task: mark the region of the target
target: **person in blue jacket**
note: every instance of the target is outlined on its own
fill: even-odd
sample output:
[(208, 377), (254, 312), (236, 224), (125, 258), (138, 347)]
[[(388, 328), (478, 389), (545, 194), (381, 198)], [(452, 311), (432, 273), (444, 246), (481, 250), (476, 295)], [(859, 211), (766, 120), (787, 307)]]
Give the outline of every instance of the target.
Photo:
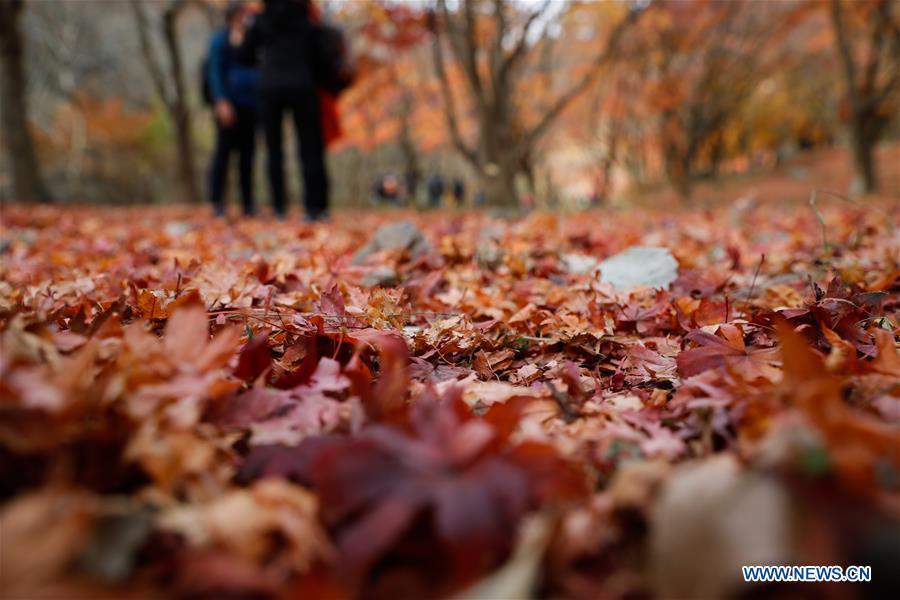
[(220, 216), (225, 214), (224, 196), (230, 160), (233, 154), (238, 153), (242, 207), (245, 215), (249, 216), (255, 214), (254, 193), (254, 160), (256, 141), (258, 89), (258, 70), (240, 61), (240, 49), (244, 39), (246, 11), (244, 2), (231, 1), (225, 10), (226, 26), (214, 34), (210, 43), (206, 77), (215, 115), (217, 133), (216, 146), (210, 170), (209, 194), (216, 214)]

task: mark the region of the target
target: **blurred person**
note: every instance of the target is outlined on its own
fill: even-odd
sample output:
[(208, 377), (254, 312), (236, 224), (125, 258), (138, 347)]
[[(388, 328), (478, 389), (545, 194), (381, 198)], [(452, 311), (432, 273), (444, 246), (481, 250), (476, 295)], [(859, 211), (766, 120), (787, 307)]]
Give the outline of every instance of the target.
[(379, 175), (373, 180), (371, 188), (371, 202), (376, 205), (380, 204), (382, 202), (383, 190), (383, 175)]
[(435, 173), (430, 176), (427, 181), (426, 184), (427, 193), (430, 207), (435, 208), (440, 207), (445, 190), (445, 186), (444, 181), (440, 174)]
[(382, 181), (382, 196), (385, 203), (392, 205), (398, 205), (400, 198), (400, 181), (394, 174), (387, 174)]
[(451, 187), (451, 192), (453, 196), (455, 204), (457, 208), (463, 208), (465, 201), (465, 183), (461, 178), (457, 177), (453, 180)]
[(534, 209), (536, 205), (535, 198), (534, 194), (530, 191), (527, 191), (521, 195), (520, 199), (520, 203), (522, 207), (529, 211)]
[(209, 173), (209, 194), (215, 213), (222, 217), (225, 213), (224, 196), (228, 175), (228, 169), (232, 155), (236, 153), (239, 157), (239, 172), (242, 208), (245, 215), (250, 216), (255, 213), (254, 194), (254, 161), (256, 141), (258, 82), (259, 75), (256, 68), (243, 64), (240, 59), (240, 50), (245, 34), (245, 21), (248, 14), (244, 1), (233, 0), (227, 6), (225, 13), (225, 26), (211, 37), (205, 75), (208, 88), (209, 100), (213, 107), (216, 124), (216, 144)]
[(398, 205), (400, 201), (400, 192), (401, 192), (399, 179), (394, 174), (387, 174), (378, 177), (373, 185), (374, 199), (377, 204), (382, 205)]
[(267, 172), (274, 211), (277, 218), (283, 219), (287, 211), (284, 175), (283, 118), (286, 112), (292, 118), (299, 143), (299, 156), (303, 181), (306, 221), (320, 221), (328, 218), (329, 183), (325, 163), (325, 149), (328, 139), (337, 132), (336, 112), (326, 96), (316, 89), (325, 86), (335, 93), (345, 84), (342, 74), (333, 74), (336, 52), (334, 38), (323, 38), (323, 31), (330, 33), (334, 30), (318, 26), (318, 15), (311, 0), (264, 0), (264, 10), (252, 23), (246, 34), (242, 51), (244, 60), (261, 64), (259, 91), (261, 118), (267, 149)]

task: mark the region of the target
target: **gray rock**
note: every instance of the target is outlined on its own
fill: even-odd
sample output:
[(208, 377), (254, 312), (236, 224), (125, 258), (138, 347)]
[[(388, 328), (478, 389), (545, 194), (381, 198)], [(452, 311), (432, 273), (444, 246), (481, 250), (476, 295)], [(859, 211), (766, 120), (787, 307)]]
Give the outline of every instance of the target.
[(633, 246), (603, 261), (599, 265), (601, 272), (601, 282), (610, 283), (615, 287), (625, 289), (637, 286), (643, 286), (657, 288), (667, 288), (678, 276), (678, 263), (667, 248), (643, 246)]
[(495, 243), (491, 241), (481, 241), (476, 248), (475, 257), (476, 261), (481, 268), (488, 270), (494, 270), (502, 264), (504, 256), (504, 251)]
[(418, 227), (409, 221), (402, 221), (380, 227), (369, 241), (354, 254), (352, 261), (353, 265), (360, 265), (371, 255), (383, 250), (406, 249), (412, 257), (418, 257), (430, 251), (431, 247)]
[(176, 238), (184, 235), (190, 231), (192, 227), (190, 223), (185, 221), (170, 221), (165, 223), (163, 229), (164, 233), (170, 237)]
[(575, 274), (584, 274), (593, 271), (598, 265), (599, 261), (595, 257), (587, 255), (572, 253), (564, 254), (560, 257), (562, 266), (568, 273)]
[(364, 275), (361, 281), (364, 285), (375, 286), (395, 286), (399, 281), (398, 275), (392, 268), (385, 266), (379, 266), (373, 268)]
[(506, 225), (496, 222), (488, 222), (480, 228), (474, 257), (478, 265), (482, 268), (488, 270), (495, 270), (502, 264), (505, 254), (502, 244), (507, 229)]
[(650, 515), (651, 521), (649, 547), (651, 580), (659, 595), (676, 598), (704, 598), (725, 597), (740, 584), (740, 566), (747, 565), (785, 564), (791, 554), (791, 532), (797, 525), (791, 521), (790, 497), (776, 478), (744, 469), (732, 455), (720, 455), (705, 460), (686, 463), (673, 473), (661, 490)]

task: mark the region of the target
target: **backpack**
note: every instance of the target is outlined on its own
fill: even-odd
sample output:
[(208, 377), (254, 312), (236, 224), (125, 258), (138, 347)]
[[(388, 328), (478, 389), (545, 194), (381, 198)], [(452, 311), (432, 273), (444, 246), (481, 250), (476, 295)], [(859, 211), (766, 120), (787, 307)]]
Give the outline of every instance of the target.
[(314, 28), (316, 50), (314, 64), (314, 72), (317, 83), (328, 92), (335, 95), (340, 94), (352, 84), (355, 76), (355, 67), (351, 58), (345, 34), (341, 28), (328, 23), (315, 23)]

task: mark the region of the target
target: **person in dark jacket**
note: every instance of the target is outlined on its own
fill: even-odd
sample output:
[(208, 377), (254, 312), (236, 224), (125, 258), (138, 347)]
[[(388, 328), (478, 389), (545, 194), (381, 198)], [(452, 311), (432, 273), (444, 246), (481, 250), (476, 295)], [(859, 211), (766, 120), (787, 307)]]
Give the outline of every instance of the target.
[(248, 30), (242, 51), (246, 60), (260, 62), (260, 98), (261, 118), (268, 153), (267, 170), (274, 211), (277, 218), (284, 218), (286, 209), (282, 120), (285, 113), (291, 115), (299, 142), (301, 169), (303, 177), (306, 218), (309, 222), (328, 218), (328, 180), (325, 163), (325, 144), (314, 70), (318, 60), (309, 0), (265, 0), (263, 13), (258, 16)]
[(443, 178), (438, 174), (435, 173), (430, 176), (426, 182), (427, 192), (430, 207), (435, 208), (440, 207), (445, 191), (445, 186)]
[(258, 86), (258, 70), (254, 67), (245, 65), (241, 60), (241, 47), (245, 33), (245, 9), (244, 2), (230, 2), (226, 10), (226, 27), (215, 33), (210, 42), (206, 76), (216, 119), (217, 137), (210, 172), (209, 193), (216, 215), (225, 215), (224, 195), (231, 156), (238, 153), (242, 207), (245, 215), (253, 215), (255, 211), (253, 172), (256, 138)]
[(457, 177), (452, 181), (451, 189), (455, 204), (457, 208), (462, 208), (465, 203), (465, 183), (461, 178)]

